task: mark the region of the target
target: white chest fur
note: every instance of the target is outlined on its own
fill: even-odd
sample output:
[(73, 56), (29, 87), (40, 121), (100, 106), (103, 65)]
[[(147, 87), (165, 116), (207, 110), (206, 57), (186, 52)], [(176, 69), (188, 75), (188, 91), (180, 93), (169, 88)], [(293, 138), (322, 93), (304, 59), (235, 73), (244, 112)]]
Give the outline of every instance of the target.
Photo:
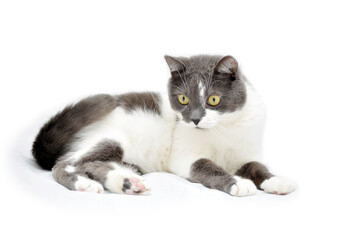
[(241, 110), (230, 114), (226, 114), (220, 121), (218, 125), (210, 129), (199, 129), (191, 128), (180, 123), (175, 130), (171, 157), (168, 163), (168, 167), (170, 171), (187, 178), (189, 173), (189, 170), (193, 162), (201, 158), (206, 158), (213, 161), (232, 174), (246, 162), (255, 161), (261, 161), (261, 154), (262, 136), (265, 114), (263, 102), (259, 96), (250, 86), (247, 87), (248, 95), (247, 102)]

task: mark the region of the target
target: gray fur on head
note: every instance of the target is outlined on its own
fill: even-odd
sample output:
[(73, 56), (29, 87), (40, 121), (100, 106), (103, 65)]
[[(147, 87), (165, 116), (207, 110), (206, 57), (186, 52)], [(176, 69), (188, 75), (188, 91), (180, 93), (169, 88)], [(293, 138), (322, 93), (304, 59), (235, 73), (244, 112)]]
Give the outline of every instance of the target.
[[(246, 91), (245, 84), (239, 74), (237, 61), (231, 56), (218, 56), (201, 55), (188, 58), (181, 57), (177, 58), (168, 56), (164, 56), (170, 69), (172, 76), (169, 81), (168, 87), (170, 103), (172, 107), (176, 112), (181, 113), (183, 120), (188, 123), (192, 121), (202, 119), (205, 115), (207, 109), (215, 111), (221, 114), (233, 112), (243, 107), (246, 100)], [(208, 104), (208, 98), (213, 95), (219, 96), (221, 100), (217, 106), (212, 106)], [(182, 105), (177, 98), (182, 94), (186, 95), (190, 102), (186, 105)]]

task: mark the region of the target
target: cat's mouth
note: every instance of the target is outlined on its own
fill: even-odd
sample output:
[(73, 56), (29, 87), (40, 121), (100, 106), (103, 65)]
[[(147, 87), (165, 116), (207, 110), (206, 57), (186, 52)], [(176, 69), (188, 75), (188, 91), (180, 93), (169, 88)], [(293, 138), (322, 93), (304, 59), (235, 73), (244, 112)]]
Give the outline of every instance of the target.
[(193, 129), (204, 130), (210, 129), (214, 127), (216, 125), (210, 125), (200, 124), (196, 125), (193, 123), (185, 123), (186, 126)]
[(194, 126), (193, 127), (197, 129), (202, 129), (202, 130), (214, 128), (215, 127), (217, 123), (212, 121), (206, 122), (208, 121), (203, 121), (198, 124)]
[(182, 124), (183, 124), (187, 127), (193, 129), (197, 129), (202, 131), (213, 128), (214, 126), (215, 128), (215, 124), (211, 124), (210, 122), (210, 124), (200, 123), (197, 125), (192, 122), (188, 122), (190, 123), (183, 121), (182, 120)]
[(185, 126), (192, 129), (196, 129), (201, 130), (210, 129), (216, 126), (216, 123), (212, 121), (206, 122), (208, 121), (202, 121), (195, 123), (192, 121), (189, 122), (179, 118), (178, 117), (178, 121)]

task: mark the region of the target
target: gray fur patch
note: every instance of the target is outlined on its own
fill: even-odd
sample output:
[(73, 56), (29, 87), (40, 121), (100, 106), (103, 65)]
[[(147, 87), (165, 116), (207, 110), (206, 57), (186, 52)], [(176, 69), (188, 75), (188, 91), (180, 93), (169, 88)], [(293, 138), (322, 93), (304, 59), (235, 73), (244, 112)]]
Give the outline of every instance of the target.
[(67, 153), (69, 144), (75, 134), (83, 128), (101, 119), (113, 110), (116, 106), (116, 99), (109, 95), (102, 94), (86, 98), (75, 104), (68, 106), (62, 111), (53, 117), (42, 127), (33, 144), (32, 152), (39, 165), (44, 169), (51, 170), (58, 158)]
[[(231, 56), (224, 57), (218, 56), (213, 56), (201, 55), (188, 58), (175, 58), (167, 56), (165, 57), (171, 71), (172, 76), (169, 81), (168, 86), (169, 98), (172, 108), (176, 111), (182, 114), (184, 121), (188, 123), (193, 121), (202, 119), (206, 113), (206, 109), (217, 111), (221, 114), (233, 112), (242, 108), (246, 101), (246, 91), (245, 82), (241, 79), (237, 61)], [(221, 102), (216, 106), (211, 106), (208, 102), (208, 98), (213, 95), (220, 96)], [(178, 96), (182, 94), (186, 95), (189, 99), (189, 103), (186, 105), (179, 103)], [(205, 91), (202, 96), (200, 93), (199, 83), (203, 83)]]
[[(52, 170), (53, 175), (57, 182), (71, 190), (75, 190), (75, 184), (79, 176), (85, 177), (99, 182), (103, 185), (105, 184), (106, 178), (108, 172), (115, 168), (108, 162), (104, 162), (96, 161), (79, 164), (75, 165), (67, 161), (58, 161)], [(71, 172), (67, 170), (69, 166), (74, 167), (75, 171)]]
[(272, 177), (274, 175), (270, 173), (266, 166), (258, 162), (250, 162), (245, 164), (235, 173), (238, 175), (238, 176), (252, 180), (254, 182), (258, 189), (260, 189), (260, 185), (266, 180)]
[(108, 172), (115, 169), (110, 163), (111, 162), (94, 161), (92, 162), (87, 162), (76, 166), (76, 173), (74, 174), (89, 177), (87, 178), (100, 182), (103, 186), (105, 183)]
[(190, 181), (197, 182), (202, 184), (207, 187), (215, 189), (229, 193), (232, 186), (237, 181), (222, 168), (217, 165), (210, 160), (206, 159), (201, 159), (192, 164), (190, 175)]
[(67, 171), (66, 170), (67, 167), (71, 165), (70, 164), (68, 161), (59, 161), (61, 162), (57, 162), (55, 166), (52, 169), (52, 173), (56, 181), (67, 188), (71, 190), (75, 190), (75, 183), (77, 180), (77, 176), (75, 173), (71, 173)]
[(130, 190), (130, 189), (132, 185), (128, 178), (125, 178), (124, 181), (122, 191), (125, 192), (128, 190)]
[(91, 151), (84, 156), (82, 158), (77, 164), (96, 161), (100, 161), (104, 162), (109, 161), (121, 161), (123, 157), (123, 150), (119, 143), (108, 139), (109, 140), (104, 140), (99, 143), (94, 147), (92, 151)]
[(161, 99), (160, 95), (158, 93), (150, 92), (144, 92), (142, 93), (132, 93), (124, 94), (117, 96), (117, 100), (120, 107), (121, 105), (125, 110), (129, 112), (138, 109), (142, 109), (142, 110), (157, 114), (157, 115), (161, 115), (161, 111), (160, 107)]
[(122, 160), (124, 155), (124, 151), (120, 144), (117, 142), (107, 139), (105, 139), (97, 144), (94, 148), (82, 157), (82, 159), (75, 163), (75, 166), (79, 166), (84, 164), (87, 163), (96, 161), (105, 162), (113, 162), (118, 163), (123, 166), (129, 167), (135, 170), (137, 174), (142, 174), (142, 169), (138, 166), (133, 164), (129, 164), (123, 161)]

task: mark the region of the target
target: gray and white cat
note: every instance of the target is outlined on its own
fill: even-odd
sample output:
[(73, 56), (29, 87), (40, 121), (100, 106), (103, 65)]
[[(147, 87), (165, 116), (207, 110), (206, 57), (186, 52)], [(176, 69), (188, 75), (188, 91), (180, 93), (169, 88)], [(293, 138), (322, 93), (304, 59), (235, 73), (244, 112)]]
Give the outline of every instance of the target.
[(280, 194), (287, 194), (295, 190), (295, 183), (288, 179), (275, 176), (261, 163), (262, 134), (265, 114), (263, 102), (253, 87), (245, 79), (239, 70), (237, 61), (231, 56), (211, 56), (201, 55), (188, 58), (165, 57), (171, 72), (171, 77), (168, 84), (168, 96), (157, 93), (131, 93), (113, 96), (109, 95), (99, 95), (87, 98), (73, 105), (67, 107), (48, 121), (41, 129), (33, 145), (32, 152), (40, 167), (51, 170), (56, 180), (65, 187), (72, 190), (100, 193), (105, 189), (115, 193), (136, 194), (147, 194), (150, 189), (141, 174), (159, 171), (169, 172), (205, 186), (223, 191), (234, 196), (245, 196), (255, 194), (257, 188), (269, 193)]

